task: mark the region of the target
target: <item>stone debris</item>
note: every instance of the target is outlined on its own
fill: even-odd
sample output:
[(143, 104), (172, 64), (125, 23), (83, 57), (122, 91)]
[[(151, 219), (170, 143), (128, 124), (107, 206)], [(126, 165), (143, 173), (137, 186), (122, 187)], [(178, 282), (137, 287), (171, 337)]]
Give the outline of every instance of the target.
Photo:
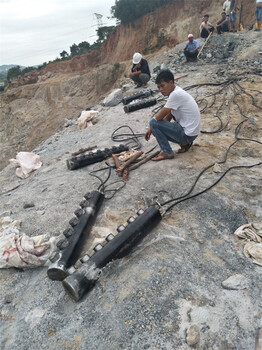
[(262, 329), (259, 329), (257, 334), (256, 345), (255, 350), (262, 350)]
[(199, 329), (197, 325), (191, 325), (189, 329), (188, 330), (187, 334), (186, 341), (189, 346), (195, 346), (199, 341)]
[(223, 171), (221, 167), (221, 165), (216, 163), (213, 168), (213, 171), (216, 173), (222, 173)]
[(72, 126), (78, 125), (78, 122), (74, 120), (70, 119), (67, 119), (66, 117), (64, 127), (67, 127), (65, 128)]
[(230, 276), (230, 277), (222, 282), (222, 286), (224, 289), (233, 290), (239, 290), (248, 288), (248, 281), (243, 275), (239, 274), (237, 274)]
[(123, 97), (123, 93), (121, 89), (115, 89), (103, 100), (102, 105), (108, 107), (112, 107), (117, 105), (122, 101)]

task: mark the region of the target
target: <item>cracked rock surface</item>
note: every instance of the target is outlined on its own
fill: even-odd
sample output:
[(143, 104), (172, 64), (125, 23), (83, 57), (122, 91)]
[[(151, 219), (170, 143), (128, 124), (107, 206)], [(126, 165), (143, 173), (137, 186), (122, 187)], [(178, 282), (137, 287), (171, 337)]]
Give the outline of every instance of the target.
[[(247, 223), (262, 221), (261, 197), (262, 187), (261, 165), (249, 169), (241, 168), (232, 170), (211, 190), (178, 205), (166, 213), (162, 220), (127, 257), (107, 264), (93, 289), (78, 302), (73, 301), (59, 282), (48, 280), (46, 267), (31, 269), (8, 269), (0, 271), (0, 348), (7, 350), (33, 350), (38, 349), (73, 350), (121, 350), (185, 350), (193, 348), (204, 350), (254, 350), (258, 330), (262, 328), (262, 305), (261, 300), (262, 268), (243, 255), (241, 242), (233, 234), (238, 227)], [(260, 33), (250, 32), (217, 37), (197, 63), (184, 64), (184, 58), (178, 58), (183, 45), (149, 58), (151, 67), (164, 64), (174, 72), (175, 77), (184, 74), (189, 75), (176, 83), (183, 88), (199, 85), (188, 90), (197, 100), (202, 111), (202, 133), (187, 153), (177, 155), (173, 160), (146, 163), (130, 173), (129, 179), (124, 187), (103, 204), (83, 251), (91, 250), (97, 241), (101, 241), (138, 210), (154, 202), (157, 197), (162, 202), (185, 194), (192, 186), (200, 172), (210, 164), (214, 164), (201, 177), (192, 193), (197, 193), (210, 186), (231, 166), (246, 166), (262, 162), (261, 65), (258, 53)], [(21, 231), (30, 236), (47, 233), (60, 239), (84, 194), (97, 188), (100, 182), (88, 174), (92, 171), (105, 167), (105, 162), (95, 164), (73, 171), (67, 170), (66, 161), (72, 153), (82, 148), (96, 145), (100, 149), (117, 145), (111, 139), (112, 132), (121, 125), (129, 125), (136, 134), (145, 131), (155, 106), (125, 114), (121, 103), (113, 107), (102, 106), (102, 102), (94, 107), (99, 111), (96, 124), (80, 131), (74, 123), (48, 138), (33, 151), (41, 156), (43, 166), (23, 180), (16, 177), (14, 168), (8, 166), (0, 172), (1, 196), (0, 213), (22, 221)], [(234, 41), (234, 49), (229, 57), (207, 57), (208, 52), (215, 44), (217, 52), (227, 46)], [(157, 144), (153, 138), (148, 142), (141, 137), (142, 150), (147, 151)], [(236, 128), (238, 137), (246, 139), (237, 142), (230, 150), (227, 161), (221, 164), (229, 147), (236, 139)], [(114, 170), (109, 183), (119, 179)], [(245, 48), (251, 49), (252, 55), (245, 57)], [(231, 81), (226, 85), (205, 85)], [(154, 82), (150, 80), (149, 87), (156, 90)], [(101, 171), (100, 175), (105, 178), (108, 173)], [(172, 145), (175, 152), (179, 146)], [(129, 88), (128, 93), (135, 92)]]

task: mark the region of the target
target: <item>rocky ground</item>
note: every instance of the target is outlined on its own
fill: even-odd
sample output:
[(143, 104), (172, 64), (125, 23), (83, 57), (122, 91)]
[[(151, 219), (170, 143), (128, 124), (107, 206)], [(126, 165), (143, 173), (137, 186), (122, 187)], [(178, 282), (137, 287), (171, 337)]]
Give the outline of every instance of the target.
[[(115, 261), (106, 266), (94, 288), (79, 302), (73, 301), (59, 282), (48, 280), (46, 267), (27, 269), (7, 269), (0, 272), (1, 283), (0, 298), (1, 310), (0, 349), (24, 350), (47, 349), (67, 350), (72, 349), (178, 350), (195, 349), (221, 350), (225, 349), (254, 350), (258, 332), (262, 327), (262, 306), (261, 302), (262, 268), (243, 255), (241, 242), (232, 233), (245, 222), (262, 222), (261, 195), (262, 191), (261, 166), (231, 170), (211, 191), (176, 206), (164, 216), (162, 220), (126, 258)], [(202, 132), (188, 153), (177, 155), (174, 159), (158, 163), (150, 162), (131, 172), (125, 187), (104, 203), (86, 245), (89, 250), (131, 216), (140, 208), (145, 208), (158, 198), (160, 202), (186, 194), (202, 169), (211, 164), (217, 164), (208, 169), (199, 180), (193, 194), (210, 187), (229, 167), (251, 165), (261, 162), (261, 150), (261, 90), (261, 33), (249, 32), (213, 37), (197, 63), (185, 63), (182, 51), (183, 44), (150, 58), (151, 69), (161, 65), (170, 68), (176, 77), (189, 74), (176, 83), (187, 90), (196, 98), (202, 111)], [(84, 147), (96, 146), (100, 149), (115, 145), (110, 136), (120, 125), (129, 125), (135, 133), (144, 133), (155, 106), (129, 113), (124, 112), (122, 102), (114, 107), (106, 107), (99, 103), (95, 107), (99, 112), (95, 125), (81, 131), (73, 122), (38, 146), (34, 152), (40, 155), (43, 166), (23, 180), (16, 177), (14, 168), (8, 166), (0, 172), (1, 194), (0, 215), (23, 221), (21, 231), (30, 236), (47, 233), (60, 239), (84, 194), (97, 188), (100, 182), (89, 175), (90, 171), (105, 167), (104, 162), (73, 171), (67, 170), (66, 161), (72, 152)], [(148, 143), (141, 138), (142, 150), (147, 152), (156, 144), (153, 138)], [(236, 136), (241, 139), (231, 148), (226, 162), (218, 164), (224, 160), (229, 146), (236, 140)], [(119, 179), (113, 170), (109, 183)], [(151, 80), (149, 87), (155, 91), (155, 84)], [(134, 92), (131, 85), (126, 93)], [(105, 179), (106, 173), (100, 172)]]

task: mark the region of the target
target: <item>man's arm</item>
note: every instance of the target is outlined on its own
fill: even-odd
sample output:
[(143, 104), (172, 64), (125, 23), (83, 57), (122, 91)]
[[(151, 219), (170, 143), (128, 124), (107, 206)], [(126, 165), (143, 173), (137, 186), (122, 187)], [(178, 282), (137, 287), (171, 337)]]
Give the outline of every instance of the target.
[(227, 18), (224, 20), (219, 20), (217, 23), (216, 27), (220, 27), (221, 26), (226, 22), (227, 22)]
[[(171, 110), (171, 109), (164, 107), (154, 116), (155, 121), (156, 120), (159, 121), (163, 120), (168, 121), (170, 121), (172, 117)], [(148, 128), (144, 136), (147, 141), (149, 140), (152, 132), (151, 133), (151, 128)]]
[(154, 119), (158, 121), (163, 120), (165, 120), (170, 121), (172, 117), (171, 110), (171, 109), (164, 107), (154, 116)]
[(141, 69), (140, 71), (141, 64), (139, 63), (133, 67), (132, 70), (132, 71), (129, 76), (131, 76), (129, 77), (137, 75), (141, 74)]
[(133, 76), (141, 74), (141, 71), (133, 71), (135, 72), (131, 72), (129, 76)]
[(196, 46), (194, 50), (191, 52), (194, 53), (198, 50), (199, 46), (198, 42), (196, 41), (194, 41), (194, 42)]

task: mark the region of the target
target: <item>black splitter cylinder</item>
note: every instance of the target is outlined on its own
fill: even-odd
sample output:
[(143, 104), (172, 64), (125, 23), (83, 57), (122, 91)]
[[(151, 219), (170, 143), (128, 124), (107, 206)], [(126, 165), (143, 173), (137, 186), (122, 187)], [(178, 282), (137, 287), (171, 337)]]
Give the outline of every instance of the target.
[(95, 252), (89, 259), (88, 255), (83, 261), (85, 261), (79, 269), (63, 280), (62, 284), (74, 300), (78, 301), (87, 292), (92, 288), (99, 276), (102, 268), (109, 262), (114, 259), (120, 258), (126, 255), (132, 248), (136, 244), (159, 223), (162, 217), (160, 211), (155, 206), (151, 206), (144, 211), (139, 209), (137, 218), (133, 217), (129, 218), (127, 226), (121, 225), (118, 229), (118, 234), (114, 237), (111, 233), (106, 239), (107, 242), (103, 245), (99, 245), (95, 247)]
[(156, 98), (152, 97), (148, 98), (146, 98), (138, 101), (134, 103), (131, 103), (125, 106), (124, 105), (124, 110), (126, 113), (130, 112), (144, 108), (152, 106), (156, 104), (157, 102)]
[(73, 157), (67, 160), (67, 166), (69, 170), (74, 170), (92, 164), (103, 161), (109, 157), (113, 154), (122, 153), (120, 152), (128, 151), (129, 147), (122, 144), (118, 146), (114, 146), (110, 148), (106, 148), (103, 150), (99, 150)]
[(74, 264), (75, 264), (79, 257), (79, 255), (83, 243), (83, 239), (87, 239), (86, 238), (90, 231), (104, 198), (104, 195), (98, 191), (93, 191), (85, 196), (85, 200), (79, 204), (82, 206), (75, 212), (76, 216), (68, 222), (70, 225), (68, 229), (64, 231), (64, 234), (67, 238), (67, 245), (63, 250), (59, 252), (58, 258), (53, 264), (49, 266), (47, 273), (49, 278), (53, 280), (63, 280), (68, 274), (67, 269)]
[(152, 91), (151, 89), (144, 89), (134, 94), (126, 96), (122, 99), (122, 103), (125, 105), (126, 105), (132, 101), (139, 98), (143, 98), (151, 96), (153, 92)]

